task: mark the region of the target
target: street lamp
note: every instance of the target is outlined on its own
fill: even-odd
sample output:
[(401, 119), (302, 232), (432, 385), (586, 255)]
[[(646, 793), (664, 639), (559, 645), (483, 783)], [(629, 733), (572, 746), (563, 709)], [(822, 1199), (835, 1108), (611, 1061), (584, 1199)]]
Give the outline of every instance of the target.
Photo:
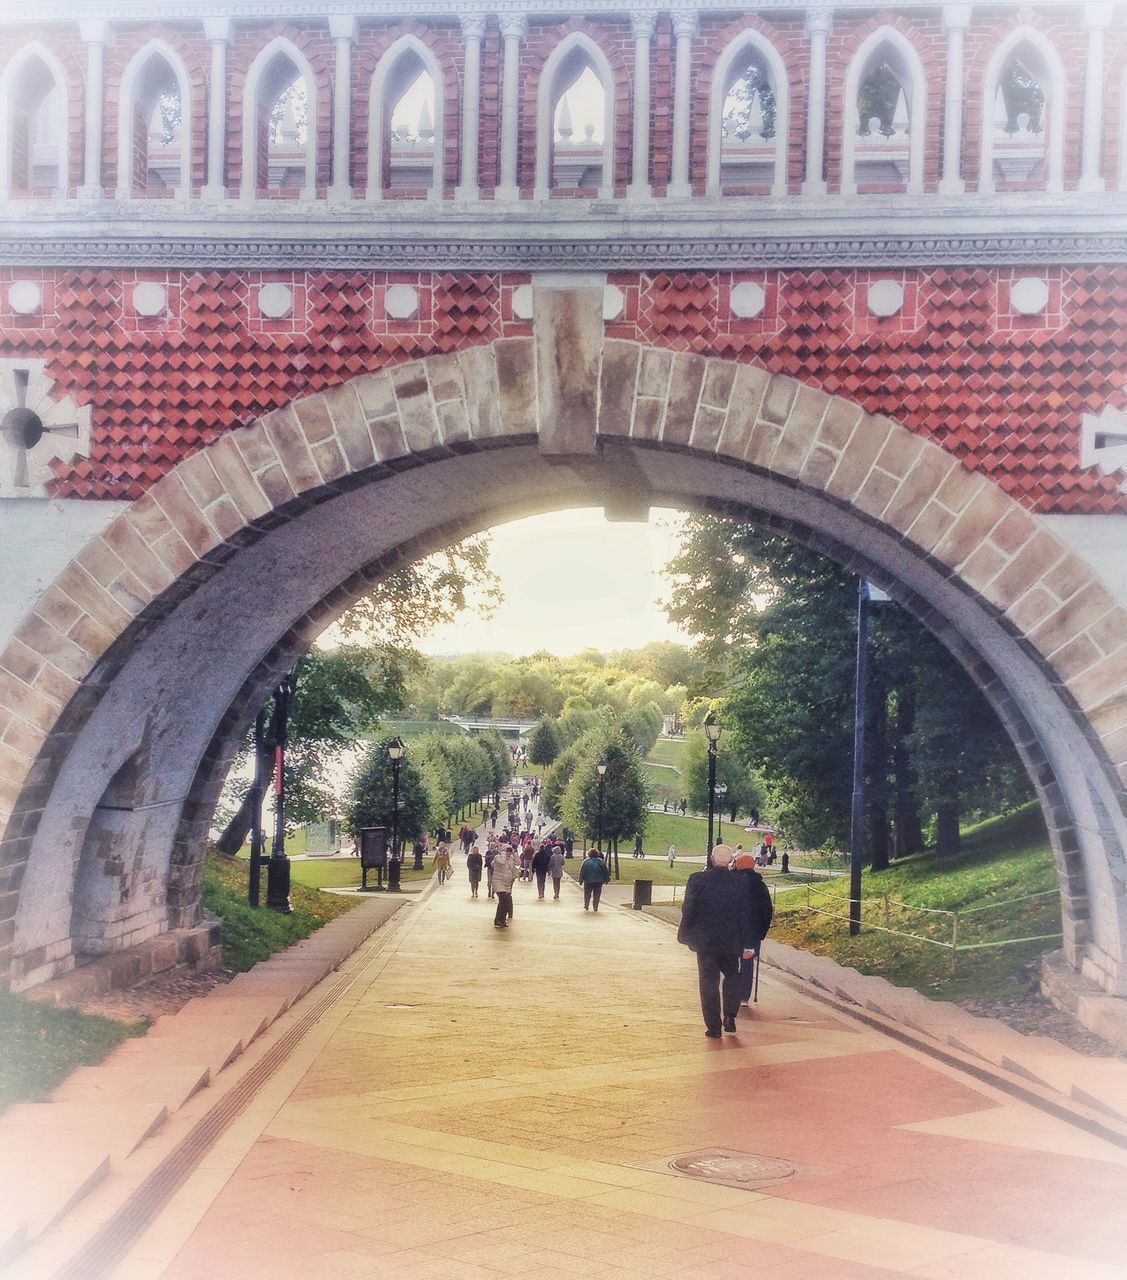
[(596, 763), (596, 770), (599, 778), (598, 789), (597, 832), (597, 845), (600, 855), (602, 852), (602, 828), (605, 785), (605, 776), (607, 768), (607, 762), (605, 756), (600, 755)]
[(388, 743), (387, 750), (392, 765), (393, 781), (393, 796), (391, 830), (391, 856), (388, 866), (388, 891), (399, 891), (401, 866), (398, 831), (399, 797), (399, 779), (401, 762), (407, 748), (400, 738), (395, 737)]
[(718, 798), (716, 809), (717, 819), (717, 842), (722, 844), (722, 817), (724, 805), (724, 798), (728, 790), (727, 783), (721, 782), (716, 785), (716, 794)]
[(855, 671), (855, 703), (850, 848), (849, 934), (856, 937), (861, 931), (862, 863), (864, 851), (865, 770), (866, 712), (869, 678), (868, 638), (870, 603), (890, 601), (889, 595), (860, 578), (858, 586), (858, 596)]
[(707, 851), (710, 855), (713, 847), (714, 817), (714, 805), (716, 785), (716, 756), (717, 746), (722, 730), (721, 725), (711, 711), (704, 719), (703, 726), (708, 744), (708, 770), (707, 797), (708, 807), (707, 816), (708, 820)]

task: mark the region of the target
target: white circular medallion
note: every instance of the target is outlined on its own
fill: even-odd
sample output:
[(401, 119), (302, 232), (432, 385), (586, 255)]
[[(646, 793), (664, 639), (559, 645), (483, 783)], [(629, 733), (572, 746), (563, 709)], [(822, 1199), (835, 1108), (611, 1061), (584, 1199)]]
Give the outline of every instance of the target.
[(1049, 302), (1049, 289), (1046, 280), (1034, 277), (1027, 277), (1015, 281), (1010, 292), (1011, 308), (1020, 315), (1035, 315), (1044, 312)]
[(903, 286), (897, 281), (891, 280), (880, 280), (869, 285), (867, 292), (867, 306), (870, 314), (879, 317), (888, 317), (898, 313), (903, 308), (904, 296)]
[(730, 308), (733, 315), (738, 318), (751, 318), (760, 314), (765, 306), (766, 298), (764, 290), (758, 283), (745, 281), (734, 286), (730, 293)]
[(514, 316), (518, 319), (529, 320), (533, 319), (533, 290), (531, 284), (523, 284), (514, 290), (512, 303)]
[(262, 316), (269, 319), (278, 319), (287, 317), (292, 313), (293, 305), (293, 290), (282, 283), (268, 283), (261, 286), (258, 295), (258, 302), (259, 310)]
[(132, 295), (132, 304), (135, 312), (139, 315), (147, 317), (153, 317), (161, 314), (165, 311), (167, 303), (167, 294), (164, 286), (154, 282), (141, 282), (134, 287)]
[(614, 285), (607, 284), (604, 288), (602, 313), (604, 321), (612, 321), (617, 319), (623, 314), (625, 307), (625, 297), (621, 289)]
[(385, 295), (385, 311), (387, 316), (393, 319), (408, 319), (413, 317), (417, 314), (419, 307), (419, 296), (417, 290), (411, 286), (404, 284), (395, 284), (387, 288)]
[(19, 280), (12, 283), (8, 291), (8, 301), (13, 313), (20, 315), (32, 315), (37, 314), (41, 311), (43, 298), (42, 290), (39, 284), (30, 280)]

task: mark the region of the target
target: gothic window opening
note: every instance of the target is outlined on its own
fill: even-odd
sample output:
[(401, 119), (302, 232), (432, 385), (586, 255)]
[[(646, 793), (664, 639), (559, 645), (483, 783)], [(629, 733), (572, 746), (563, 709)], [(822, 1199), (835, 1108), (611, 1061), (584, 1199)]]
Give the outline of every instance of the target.
[(896, 70), (889, 59), (881, 57), (866, 73), (858, 86), (854, 106), (855, 147), (853, 181), (858, 192), (904, 192), (908, 190), (911, 161), (911, 115), (903, 75)]
[(435, 90), (433, 77), (423, 66), (417, 54), (411, 52), (402, 58), (392, 78), (397, 85), (405, 84), (389, 114), (388, 160), (386, 189), (392, 193), (425, 197), (435, 184), (436, 162)]
[(312, 198), (315, 193), (316, 174), (314, 148), (317, 100), (311, 69), (295, 48), (279, 40), (262, 52), (248, 71), (246, 90), (246, 111), (243, 124), (243, 163), (242, 194), (245, 199), (257, 195), (288, 198)]
[(756, 51), (749, 51), (739, 62), (726, 87), (721, 116), (720, 163), (720, 194), (770, 194), (775, 184), (777, 164), (778, 105), (773, 79), (762, 56)]
[(993, 135), (993, 178), (995, 190), (1044, 189), (1047, 179), (1050, 140), (1049, 136), (1046, 87), (1042, 77), (1031, 69), (1032, 59), (1019, 53), (1012, 57), (999, 76), (994, 98)]
[(10, 189), (14, 193), (25, 195), (50, 196), (66, 187), (66, 157), (67, 103), (64, 88), (43, 58), (33, 53), (24, 62), (11, 82), (8, 103), (9, 135), (7, 139)]
[(604, 186), (606, 90), (589, 60), (578, 49), (570, 67), (571, 78), (557, 98), (553, 114), (551, 190), (595, 194)]
[(117, 191), (119, 198), (171, 196), (181, 194), (189, 178), (190, 165), (188, 152), (190, 109), (183, 87), (187, 82), (164, 53), (154, 50), (147, 54), (142, 53), (126, 71), (121, 88)]

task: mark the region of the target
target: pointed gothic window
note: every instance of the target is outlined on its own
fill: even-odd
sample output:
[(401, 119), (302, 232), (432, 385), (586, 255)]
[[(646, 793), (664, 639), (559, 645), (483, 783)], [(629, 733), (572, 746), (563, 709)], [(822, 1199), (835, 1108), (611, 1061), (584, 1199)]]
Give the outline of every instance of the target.
[(278, 39), (260, 53), (248, 72), (245, 92), (246, 104), (243, 125), (242, 195), (244, 199), (259, 195), (312, 198), (316, 192), (315, 141), (317, 99), (312, 70), (302, 55), (289, 43)]
[(390, 134), (388, 146), (387, 190), (394, 192), (424, 196), (434, 186), (436, 137), (434, 81), (414, 53), (402, 57), (395, 80), (406, 85), (390, 113)]
[(778, 107), (773, 81), (765, 60), (757, 50), (748, 50), (735, 69), (723, 100), (720, 151), (720, 188), (722, 194), (770, 194), (776, 180), (777, 156)]
[(559, 44), (545, 64), (538, 91), (538, 106), (535, 199), (546, 199), (556, 192), (594, 197), (610, 197), (614, 188), (614, 83), (611, 68), (601, 49), (585, 35), (574, 34)]
[(19, 67), (10, 84), (8, 94), (9, 135), (7, 139), (10, 189), (21, 194), (49, 195), (66, 188), (66, 158), (67, 102), (63, 85), (45, 60), (37, 54), (31, 54)]
[(184, 185), (189, 179), (190, 103), (186, 99), (187, 76), (170, 59), (170, 54), (158, 49), (140, 52), (126, 70), (120, 89), (117, 194), (121, 200), (135, 196), (169, 196), (184, 193)]
[(994, 97), (993, 137), (993, 177), (995, 190), (1043, 189), (1046, 184), (1049, 153), (1045, 89), (1041, 79), (1028, 65), (1033, 59), (1023, 60), (1020, 49), (1009, 61), (999, 77)]

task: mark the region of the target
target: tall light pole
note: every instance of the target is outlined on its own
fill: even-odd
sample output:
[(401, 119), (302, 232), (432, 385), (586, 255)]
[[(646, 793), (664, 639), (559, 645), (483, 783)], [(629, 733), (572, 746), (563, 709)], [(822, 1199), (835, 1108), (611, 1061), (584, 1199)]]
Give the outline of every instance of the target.
[(605, 778), (607, 767), (607, 761), (605, 756), (600, 755), (596, 763), (596, 769), (598, 776), (597, 841), (597, 848), (602, 854), (602, 830), (605, 787)]
[(714, 806), (716, 782), (716, 758), (717, 746), (722, 730), (721, 726), (714, 714), (710, 712), (704, 719), (703, 726), (708, 745), (708, 751), (707, 816), (708, 820), (707, 851), (710, 855), (714, 844), (713, 840), (714, 824)]
[(285, 751), (287, 743), (288, 723), (290, 702), (296, 687), (296, 668), (278, 685), (274, 695), (273, 739), (275, 746), (275, 827), (271, 857), (267, 863), (267, 907), (284, 914), (292, 912), (289, 896), (290, 882), (290, 864), (285, 852)]
[(391, 855), (388, 865), (388, 891), (396, 891), (400, 890), (400, 881), (401, 861), (399, 847), (399, 781), (401, 761), (406, 749), (405, 745), (399, 737), (395, 737), (388, 743), (387, 750), (392, 765), (393, 781), (393, 788), (391, 824)]
[(728, 789), (727, 784), (721, 782), (716, 785), (715, 791), (718, 798), (716, 807), (717, 819), (717, 843), (722, 843), (722, 819), (724, 804), (724, 798)]
[(853, 786), (851, 811), (849, 932), (852, 937), (861, 932), (862, 864), (864, 851), (864, 841), (866, 713), (869, 665), (868, 642), (869, 607), (871, 601), (879, 602), (888, 601), (891, 597), (861, 578), (858, 589), (857, 634), (855, 668), (855, 710), (853, 756)]

